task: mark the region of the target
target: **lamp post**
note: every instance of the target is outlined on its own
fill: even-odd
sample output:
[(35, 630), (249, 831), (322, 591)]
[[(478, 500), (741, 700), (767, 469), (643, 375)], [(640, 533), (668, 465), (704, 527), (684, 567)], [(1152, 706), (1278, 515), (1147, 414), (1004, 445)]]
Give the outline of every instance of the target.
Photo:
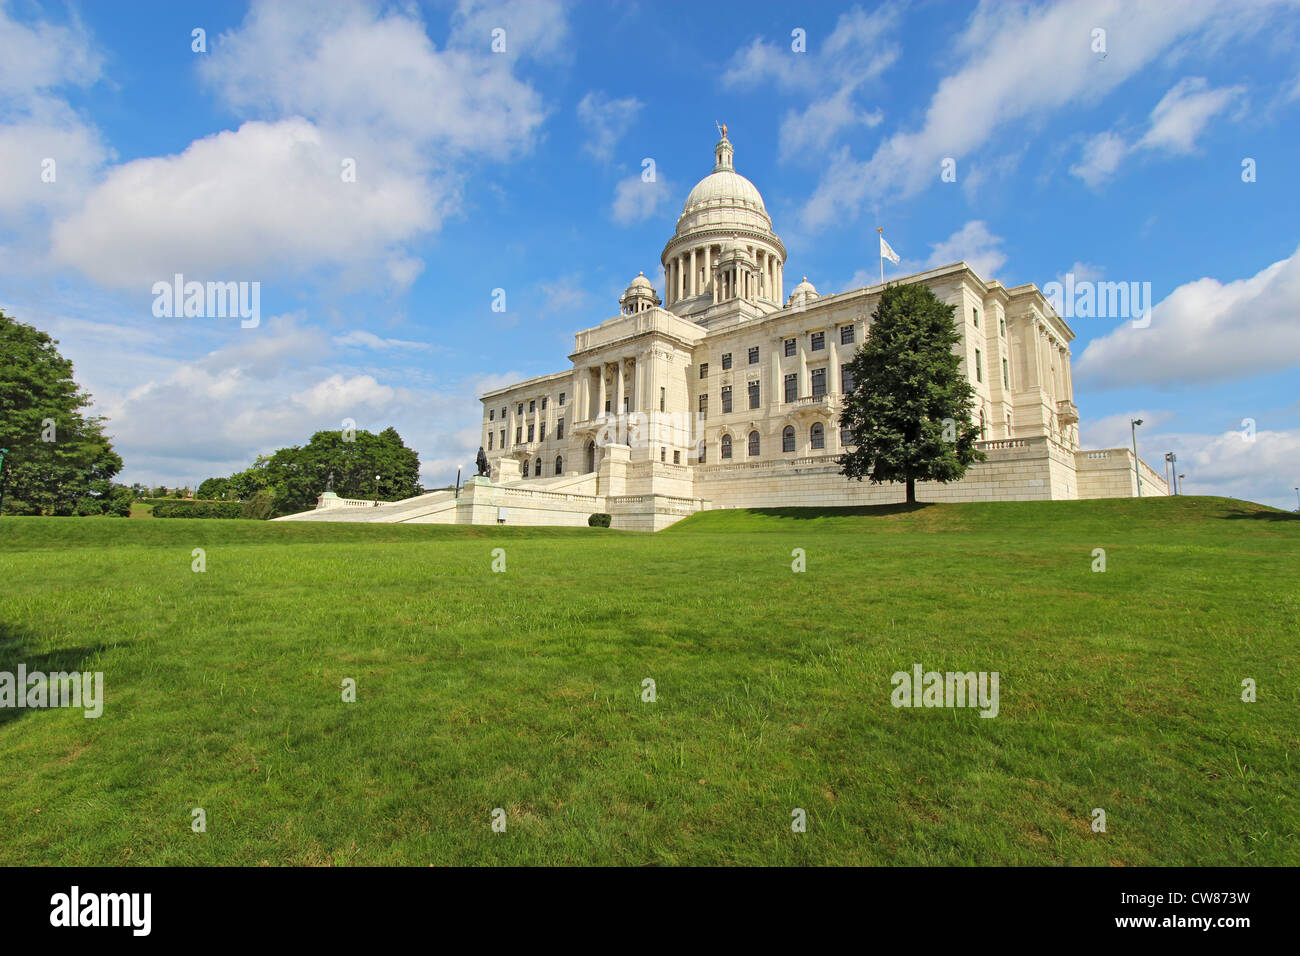
[(1180, 474), (1176, 477), (1178, 478), (1178, 484), (1180, 488), (1181, 486), (1182, 480), (1185, 476), (1185, 474)]
[(381, 477), (378, 473), (375, 478), (374, 506), (378, 507), (378, 485)]
[[(1294, 490), (1296, 491), (1298, 504), (1297, 512), (1300, 513), (1300, 487), (1296, 487)], [(2, 492), (0, 492), (0, 506), (2, 506), (3, 499), (2, 496)]]
[(1142, 419), (1130, 419), (1132, 438), (1133, 450), (1135, 461), (1135, 474), (1137, 485), (1137, 497), (1142, 498), (1140, 466), (1136, 441), (1136, 428), (1144, 423)]
[(3, 515), (3, 506), (6, 483), (6, 476), (4, 468), (5, 457), (8, 453), (8, 449), (0, 448), (0, 515)]

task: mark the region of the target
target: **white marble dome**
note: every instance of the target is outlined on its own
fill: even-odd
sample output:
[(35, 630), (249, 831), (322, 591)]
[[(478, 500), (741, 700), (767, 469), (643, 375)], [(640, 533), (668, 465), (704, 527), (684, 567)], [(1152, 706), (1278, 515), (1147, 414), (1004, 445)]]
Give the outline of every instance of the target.
[(746, 208), (767, 215), (762, 196), (754, 185), (746, 178), (730, 169), (721, 169), (713, 172), (697, 183), (688, 196), (683, 209), (683, 216), (708, 208), (719, 207)]

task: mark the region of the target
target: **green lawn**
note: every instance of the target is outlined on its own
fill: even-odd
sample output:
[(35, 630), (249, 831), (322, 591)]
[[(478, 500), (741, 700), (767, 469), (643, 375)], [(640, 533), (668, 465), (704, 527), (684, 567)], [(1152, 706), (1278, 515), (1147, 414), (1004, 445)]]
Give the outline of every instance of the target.
[[(655, 536), (590, 529), (453, 528), (178, 520), (0, 518), (0, 669), (103, 671), (106, 703), (99, 720), (68, 710), (0, 709), (0, 864), (1078, 864), (1300, 864), (1300, 519), (1230, 499), (1174, 499), (705, 513)], [(890, 676), (917, 663), (930, 670), (999, 671), (1001, 711), (893, 708)], [(808, 832), (791, 832), (792, 809), (807, 810)], [(208, 832), (191, 832), (193, 807), (205, 808)], [(358, 702), (341, 702), (343, 679), (357, 680)], [(1258, 702), (1241, 701), (1243, 678), (1257, 681)], [(206, 549), (206, 573), (191, 571), (193, 548)], [(791, 573), (794, 548), (806, 551), (807, 573)], [(641, 702), (642, 679), (656, 681), (657, 702)], [(505, 549), (507, 572), (491, 572), (493, 548)], [(505, 808), (507, 831), (493, 833), (490, 812)], [(1094, 807), (1106, 810), (1107, 832), (1091, 831)], [(1093, 548), (1105, 548), (1107, 571), (1093, 573)]]

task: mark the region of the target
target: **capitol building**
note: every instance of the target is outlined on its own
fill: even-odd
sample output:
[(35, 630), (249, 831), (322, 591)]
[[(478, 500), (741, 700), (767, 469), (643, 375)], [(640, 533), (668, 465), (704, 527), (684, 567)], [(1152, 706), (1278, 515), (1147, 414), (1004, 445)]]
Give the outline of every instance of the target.
[[(904, 501), (904, 486), (846, 479), (836, 463), (848, 437), (838, 424), (845, 396), (853, 387), (847, 364), (868, 335), (882, 285), (821, 295), (805, 275), (786, 292), (786, 252), (756, 186), (735, 170), (734, 151), (725, 130), (714, 150), (712, 170), (692, 188), (660, 257), (665, 283), (662, 295), (642, 273), (629, 283), (614, 317), (577, 333), (564, 369), (482, 394), (481, 442), (491, 474), (471, 479), (457, 493), (442, 491), (384, 505), (323, 496), (317, 509), (287, 520), (343, 520), (490, 524), (585, 525), (591, 513), (610, 513), (613, 527), (654, 531), (703, 509), (870, 505)], [(1130, 497), (1167, 494), (1164, 479), (1125, 448), (1081, 450), (1070, 368), (1072, 331), (1032, 283), (1009, 288), (958, 261), (892, 281), (924, 283), (955, 310), (964, 369), (975, 392), (974, 413), (987, 461), (973, 465), (962, 480), (946, 484), (918, 482), (917, 497), (924, 501), (993, 501)]]

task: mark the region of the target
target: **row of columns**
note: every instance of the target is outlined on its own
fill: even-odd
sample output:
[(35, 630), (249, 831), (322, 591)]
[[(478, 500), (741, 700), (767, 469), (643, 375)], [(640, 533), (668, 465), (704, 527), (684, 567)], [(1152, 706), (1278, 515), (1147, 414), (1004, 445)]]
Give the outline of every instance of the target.
[[(658, 410), (657, 396), (659, 388), (666, 386), (657, 362), (653, 361), (649, 351), (645, 350), (635, 355), (584, 367), (576, 378), (577, 407), (586, 413), (581, 417), (588, 420), (602, 417), (608, 400), (611, 414), (635, 411)], [(608, 392), (612, 383), (612, 398)], [(625, 409), (623, 403), (625, 396), (627, 404)]]
[[(670, 306), (683, 299), (690, 298), (712, 291), (715, 303), (735, 296), (736, 285), (732, 285), (730, 295), (720, 297), (720, 291), (713, 281), (714, 245), (704, 245), (679, 252), (665, 263), (665, 275), (667, 299), (666, 305)], [(783, 262), (760, 246), (755, 252), (758, 271), (762, 278), (761, 289), (757, 283), (744, 290), (744, 298), (754, 298), (760, 295), (779, 304), (783, 299)]]

